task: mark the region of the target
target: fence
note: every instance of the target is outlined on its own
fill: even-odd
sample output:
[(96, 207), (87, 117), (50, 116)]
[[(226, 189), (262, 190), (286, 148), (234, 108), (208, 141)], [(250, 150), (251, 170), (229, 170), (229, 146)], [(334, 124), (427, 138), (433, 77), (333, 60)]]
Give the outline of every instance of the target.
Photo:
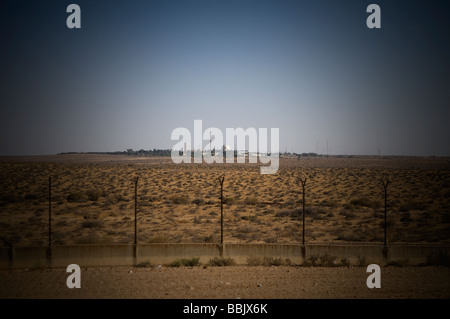
[[(406, 179), (394, 171), (388, 177), (380, 171), (373, 171), (364, 179), (372, 181), (371, 196), (359, 195), (340, 206), (331, 199), (331, 191), (324, 191), (319, 198), (308, 200), (308, 186), (315, 183), (311, 188), (316, 192), (318, 180), (313, 171), (271, 176), (266, 189), (271, 190), (271, 183), (282, 185), (286, 179), (285, 187), (278, 187), (278, 191), (292, 195), (286, 200), (277, 202), (276, 192), (271, 201), (258, 198), (257, 184), (266, 177), (250, 175), (250, 179), (254, 179), (253, 185), (247, 181), (241, 183), (235, 178), (219, 179), (198, 175), (189, 183), (206, 184), (210, 192), (203, 197), (189, 194), (189, 184), (181, 171), (175, 178), (165, 180), (178, 190), (176, 194), (167, 194), (168, 186), (159, 190), (166, 194), (159, 200), (147, 192), (159, 179), (137, 178), (143, 172), (127, 166), (118, 185), (127, 192), (117, 193), (110, 186), (107, 190), (79, 184), (72, 188), (73, 179), (67, 178), (67, 174), (59, 174), (48, 178), (48, 185), (41, 184), (41, 192), (27, 193), (20, 197), (8, 194), (2, 196), (3, 210), (0, 236), (16, 246), (22, 243), (16, 237), (40, 237), (27, 245), (45, 246), (43, 231), (48, 233), (48, 246), (74, 244), (138, 244), (171, 242), (238, 243), (317, 243), (316, 238), (325, 238), (325, 242), (367, 242), (387, 244), (391, 242), (444, 242), (449, 240), (448, 185), (448, 173), (434, 186), (440, 196), (433, 217), (428, 210), (430, 197), (399, 204), (398, 193), (394, 196), (390, 195), (397, 179)], [(4, 221), (7, 214), (20, 215), (9, 208), (24, 209), (35, 214), (16, 223), (11, 216), (9, 223)], [(332, 170), (325, 174), (329, 183), (322, 183), (321, 187), (327, 189), (326, 184), (336, 186), (335, 197), (339, 197), (338, 172)], [(361, 181), (352, 181), (356, 174), (349, 174), (341, 183), (350, 182), (352, 187), (361, 185)], [(105, 184), (105, 180), (112, 179), (102, 171), (94, 183)], [(433, 184), (440, 171), (423, 172)], [(241, 189), (245, 189), (250, 195), (243, 199), (238, 196), (223, 196), (227, 194), (239, 194)], [(20, 181), (24, 185), (39, 184), (38, 177), (33, 175), (32, 181)], [(48, 224), (44, 222), (45, 201), (48, 205)], [(134, 205), (126, 193), (132, 194), (131, 186), (134, 191)], [(48, 198), (44, 199), (44, 190), (48, 190)], [(13, 228), (20, 229), (20, 233), (14, 232)], [(164, 233), (174, 233), (167, 238)], [(134, 218), (130, 213), (134, 206)], [(444, 193), (438, 189), (443, 185)], [(423, 185), (429, 189), (429, 182)], [(220, 217), (216, 207), (220, 207)], [(400, 189), (405, 185), (397, 184)], [(116, 209), (107, 209), (115, 205)], [(76, 177), (76, 173), (68, 176)]]
[(276, 175), (259, 175), (259, 165), (253, 170), (246, 167), (243, 175), (240, 166), (202, 166), (201, 171), (188, 166), (171, 166), (107, 165), (28, 163), (2, 163), (0, 190), (0, 239), (5, 247), (0, 249), (0, 266), (13, 268), (50, 266), (54, 267), (65, 266), (72, 261), (81, 265), (131, 265), (149, 260), (154, 263), (167, 263), (179, 258), (200, 257), (201, 263), (217, 256), (231, 257), (242, 265), (250, 257), (286, 258), (300, 264), (315, 256), (333, 256), (347, 259), (352, 264), (358, 264), (363, 259), (381, 264), (407, 261), (412, 264), (429, 263), (442, 257), (448, 264), (450, 222), (450, 171), (446, 168), (408, 169), (282, 168)]
[(372, 263), (383, 265), (448, 265), (450, 246), (420, 245), (392, 245), (385, 247), (378, 245), (305, 245), (253, 244), (228, 244), (222, 245), (206, 244), (153, 244), (131, 245), (75, 245), (48, 247), (32, 247), (0, 248), (0, 269), (40, 268), (53, 267), (66, 267), (71, 264), (77, 264), (82, 267), (93, 266), (130, 266), (142, 264), (169, 264), (182, 258), (189, 258), (198, 257), (201, 264), (206, 264), (212, 259), (218, 257), (230, 258), (238, 264), (250, 264), (256, 260), (266, 258), (271, 261), (286, 264), (303, 265), (307, 264), (326, 266), (347, 265), (366, 266)]

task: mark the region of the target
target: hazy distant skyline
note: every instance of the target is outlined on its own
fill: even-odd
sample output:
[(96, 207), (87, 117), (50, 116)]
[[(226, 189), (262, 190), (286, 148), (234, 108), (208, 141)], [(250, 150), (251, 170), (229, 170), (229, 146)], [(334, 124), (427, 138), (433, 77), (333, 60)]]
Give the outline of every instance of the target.
[[(171, 140), (171, 131), (178, 127), (193, 129), (194, 120), (202, 119), (204, 128), (217, 127), (224, 131), (228, 127), (280, 128), (280, 152), (326, 152), (327, 141), (332, 154), (403, 155), (450, 156), (450, 23), (448, 17), (450, 6), (448, 1), (323, 1), (249, 0), (179, 1), (1, 1), (0, 6), (0, 106), (0, 155), (35, 155), (65, 152), (114, 151), (149, 149), (170, 149), (176, 142)], [(66, 7), (74, 2), (81, 7), (81, 29), (68, 29)], [(381, 29), (368, 29), (366, 7), (374, 2), (381, 7)]]

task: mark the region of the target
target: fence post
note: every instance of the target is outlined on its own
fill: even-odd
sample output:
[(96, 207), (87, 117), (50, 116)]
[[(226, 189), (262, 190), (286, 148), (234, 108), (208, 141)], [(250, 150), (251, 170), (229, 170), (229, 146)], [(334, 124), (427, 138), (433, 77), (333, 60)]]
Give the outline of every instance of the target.
[(137, 234), (137, 195), (138, 181), (138, 177), (134, 177), (135, 189), (135, 223), (135, 230), (134, 245), (137, 245), (138, 241)]
[(390, 182), (387, 178), (386, 180), (381, 180), (384, 188), (384, 197), (385, 201), (384, 210), (384, 245), (386, 248), (387, 244), (387, 189)]
[(51, 212), (52, 214), (51, 209), (51, 176), (49, 176), (49, 185), (48, 189), (49, 191), (48, 195), (49, 207), (49, 222), (48, 235), (49, 243), (48, 241), (48, 246), (51, 247)]
[(221, 187), (220, 198), (221, 216), (221, 240), (220, 242), (222, 246), (223, 244), (223, 188), (224, 176), (218, 178)]
[(51, 176), (49, 176), (48, 183), (49, 183), (48, 188), (48, 207), (49, 211), (48, 230), (48, 241), (47, 258), (50, 258), (51, 256), (51, 225), (52, 213), (51, 209), (52, 205), (51, 206), (52, 185)]
[(305, 180), (301, 179), (300, 179), (302, 186), (302, 196), (303, 214), (303, 229), (302, 244), (304, 247), (305, 243), (305, 189), (307, 178), (303, 179)]

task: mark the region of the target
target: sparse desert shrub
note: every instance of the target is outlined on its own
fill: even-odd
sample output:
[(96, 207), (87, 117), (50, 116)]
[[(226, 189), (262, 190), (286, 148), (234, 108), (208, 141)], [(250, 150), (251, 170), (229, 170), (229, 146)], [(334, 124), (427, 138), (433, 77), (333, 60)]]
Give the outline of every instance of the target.
[(145, 241), (148, 243), (164, 243), (168, 242), (167, 238), (163, 236), (155, 235), (157, 236), (153, 236), (149, 238), (147, 238), (149, 239)]
[(245, 204), (250, 205), (257, 205), (259, 201), (258, 200), (256, 197), (250, 197), (245, 200)]
[(106, 240), (100, 236), (95, 232), (92, 232), (86, 236), (79, 238), (75, 241), (78, 244), (106, 244), (107, 242), (107, 240)]
[(251, 225), (242, 225), (238, 227), (236, 231), (240, 233), (252, 233), (257, 231), (258, 230), (255, 226)]
[(398, 207), (398, 210), (402, 212), (408, 212), (412, 210), (423, 210), (427, 208), (427, 205), (424, 203), (420, 201), (416, 200), (409, 200), (411, 201), (406, 201), (401, 203)]
[(363, 257), (359, 256), (358, 259), (358, 261), (357, 266), (362, 267), (366, 267), (368, 264), (365, 257)]
[(360, 232), (357, 234), (353, 232), (349, 232), (345, 233), (342, 233), (338, 235), (337, 234), (336, 240), (339, 240), (347, 242), (357, 242), (364, 241), (365, 239), (362, 233)]
[[(323, 220), (325, 217), (326, 211), (323, 210), (323, 209), (316, 207), (310, 207), (305, 210), (305, 217), (308, 217), (313, 219), (314, 220)], [(303, 214), (302, 211), (301, 214)]]
[[(279, 211), (275, 215), (275, 217), (281, 217), (279, 218), (289, 217), (293, 219), (297, 219), (301, 217), (303, 213), (304, 212), (300, 209), (287, 209)], [(305, 212), (306, 214), (306, 211)]]
[(355, 213), (354, 213), (350, 211), (346, 211), (342, 210), (341, 212), (340, 210), (340, 215), (344, 216), (346, 220), (354, 219), (356, 217)]
[(14, 194), (5, 194), (0, 197), (0, 202), (4, 203), (3, 204), (2, 206), (4, 206), (8, 204), (18, 203), (22, 201), (22, 199), (21, 197)]
[(170, 196), (170, 200), (175, 204), (188, 204), (189, 202), (189, 197), (186, 195), (175, 195), (171, 197)]
[(243, 215), (245, 216), (241, 216), (241, 220), (251, 221), (252, 222), (256, 221), (257, 217), (258, 216), (250, 215)]
[(412, 221), (411, 214), (409, 212), (405, 212), (401, 214), (400, 221), (406, 223), (408, 223)]
[(89, 201), (94, 201), (94, 202), (98, 200), (101, 196), (102, 195), (101, 191), (97, 190), (89, 190), (85, 192)]
[(40, 216), (32, 216), (28, 218), (28, 220), (31, 224), (32, 223), (40, 222), (41, 218)]
[(408, 259), (403, 259), (405, 260), (400, 260), (390, 261), (387, 265), (386, 263), (386, 268), (387, 266), (398, 267), (405, 267), (410, 265), (410, 263)]
[(119, 215), (115, 212), (113, 211), (109, 213), (109, 216), (112, 217), (116, 217)]
[(109, 236), (115, 236), (119, 233), (117, 231), (113, 229), (108, 229), (110, 230), (106, 230), (106, 234)]
[(234, 260), (235, 259), (229, 258), (219, 257), (215, 257), (211, 259), (210, 260), (208, 263), (209, 266), (220, 266), (218, 267), (225, 266), (232, 266), (236, 264)]
[(88, 200), (88, 196), (83, 192), (79, 191), (77, 191), (69, 194), (66, 199), (67, 199), (68, 202), (73, 203), (80, 203), (85, 202)]
[(36, 193), (29, 193), (24, 196), (24, 198), (25, 200), (30, 201), (38, 200), (46, 197), (40, 195)]
[(234, 237), (235, 237), (241, 240), (242, 241), (243, 241), (247, 242), (251, 240), (251, 237), (249, 233), (238, 233), (233, 236)]
[(347, 266), (351, 263), (345, 258), (340, 258), (326, 254), (322, 256), (312, 256), (309, 258), (304, 262), (304, 266), (309, 266), (328, 267), (332, 267)]
[(214, 236), (210, 235), (209, 236), (205, 236), (203, 239), (204, 242), (206, 243), (210, 243), (214, 242)]
[(82, 228), (102, 228), (103, 226), (103, 222), (100, 220), (86, 220), (81, 224)]
[(291, 207), (296, 205), (295, 201), (292, 199), (290, 198), (286, 200), (282, 205), (282, 207)]
[(70, 224), (66, 221), (68, 220), (62, 220), (58, 221), (56, 224), (55, 222), (55, 226), (61, 227), (66, 226), (67, 226)]
[(121, 205), (120, 203), (119, 208), (121, 211), (129, 209), (131, 206), (129, 204), (125, 203), (122, 204)]
[[(191, 208), (193, 209), (189, 209), (188, 212), (190, 214), (195, 214), (200, 210), (197, 208)], [(207, 207), (203, 208), (204, 209)]]
[(118, 202), (129, 202), (130, 200), (122, 195), (121, 194), (117, 194), (115, 197), (115, 201)]
[(151, 262), (147, 260), (148, 261), (144, 261), (136, 265), (136, 267), (145, 268), (151, 267), (153, 266)]
[(178, 259), (168, 265), (171, 267), (174, 267), (187, 266), (191, 267), (199, 265), (199, 262), (200, 258), (198, 257), (194, 257), (190, 259)]
[(212, 216), (217, 216), (218, 214), (218, 212), (214, 211), (210, 211), (209, 215)]
[(345, 267), (349, 267), (350, 266), (350, 262), (347, 258), (343, 257), (345, 258), (341, 258), (340, 261), (340, 265)]
[(358, 198), (352, 199), (349, 204), (350, 205), (346, 205), (346, 208), (349, 209), (355, 207), (367, 207), (376, 209), (381, 207), (381, 202), (378, 200), (371, 200), (370, 198), (366, 197), (360, 197)]
[(286, 258), (287, 259), (280, 258), (266, 257), (260, 258), (262, 257), (251, 257), (247, 258), (247, 264), (250, 266), (287, 266), (291, 265), (291, 263), (290, 259)]
[(328, 207), (336, 207), (338, 206), (338, 202), (335, 200), (324, 200), (318, 205)]
[(193, 200), (192, 203), (198, 205), (198, 206), (206, 204), (205, 203), (205, 201), (203, 199), (197, 198)]
[(236, 204), (237, 202), (235, 198), (228, 197), (224, 197), (223, 200), (223, 204), (230, 205)]
[(147, 199), (148, 202), (151, 203), (156, 202), (158, 201), (158, 197), (154, 196), (148, 196)]
[(252, 266), (258, 266), (262, 264), (262, 258), (260, 257), (248, 257), (247, 260), (247, 265)]
[(109, 207), (114, 205), (116, 202), (115, 198), (108, 197), (105, 201), (102, 206), (104, 208), (109, 208)]

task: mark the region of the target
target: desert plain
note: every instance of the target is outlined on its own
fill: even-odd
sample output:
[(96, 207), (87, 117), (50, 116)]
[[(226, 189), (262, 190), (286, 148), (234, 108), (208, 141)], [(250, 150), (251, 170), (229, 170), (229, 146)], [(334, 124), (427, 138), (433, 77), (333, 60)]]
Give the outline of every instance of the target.
[[(49, 176), (51, 180), (52, 245), (83, 244), (132, 244), (134, 240), (134, 219), (137, 208), (138, 243), (220, 243), (220, 185), (217, 177), (225, 177), (223, 189), (224, 243), (298, 243), (302, 241), (302, 215), (303, 211), (301, 179), (306, 179), (305, 196), (305, 243), (336, 243), (357, 242), (382, 243), (384, 239), (384, 213), (385, 205), (383, 181), (389, 180), (387, 191), (387, 242), (392, 243), (450, 243), (450, 158), (428, 157), (373, 157), (365, 156), (281, 157), (277, 174), (261, 175), (259, 164), (174, 164), (169, 157), (142, 157), (94, 154), (67, 154), (54, 156), (0, 157), (0, 238), (15, 246), (44, 246), (48, 244), (49, 215)], [(138, 176), (137, 203), (135, 208), (135, 180)]]
[[(305, 243), (384, 243), (384, 181), (389, 180), (387, 191), (387, 242), (393, 243), (449, 245), (450, 239), (450, 159), (434, 157), (373, 157), (365, 156), (281, 157), (279, 171), (272, 175), (260, 175), (260, 164), (173, 164), (170, 158), (83, 154), (67, 154), (50, 156), (0, 157), (0, 238), (3, 245), (26, 246), (44, 246), (48, 245), (49, 205), (52, 213), (51, 245), (86, 244), (134, 244), (134, 216), (137, 209), (138, 243), (218, 243), (220, 239), (220, 192), (219, 177), (225, 177), (223, 193), (224, 243), (302, 243), (303, 192), (301, 181), (306, 178), (305, 197)], [(365, 282), (368, 275), (364, 266), (310, 267), (283, 264), (278, 266), (254, 264), (224, 267), (201, 265), (176, 267), (148, 264), (137, 267), (94, 267), (82, 269), (82, 289), (69, 289), (64, 285), (68, 275), (65, 269), (0, 270), (0, 298), (295, 298), (450, 298), (450, 279), (448, 266), (425, 265), (421, 267), (394, 265), (382, 268), (382, 289), (368, 289)], [(135, 177), (137, 177), (137, 195), (135, 203)], [(51, 194), (49, 203), (49, 176), (51, 180)]]

